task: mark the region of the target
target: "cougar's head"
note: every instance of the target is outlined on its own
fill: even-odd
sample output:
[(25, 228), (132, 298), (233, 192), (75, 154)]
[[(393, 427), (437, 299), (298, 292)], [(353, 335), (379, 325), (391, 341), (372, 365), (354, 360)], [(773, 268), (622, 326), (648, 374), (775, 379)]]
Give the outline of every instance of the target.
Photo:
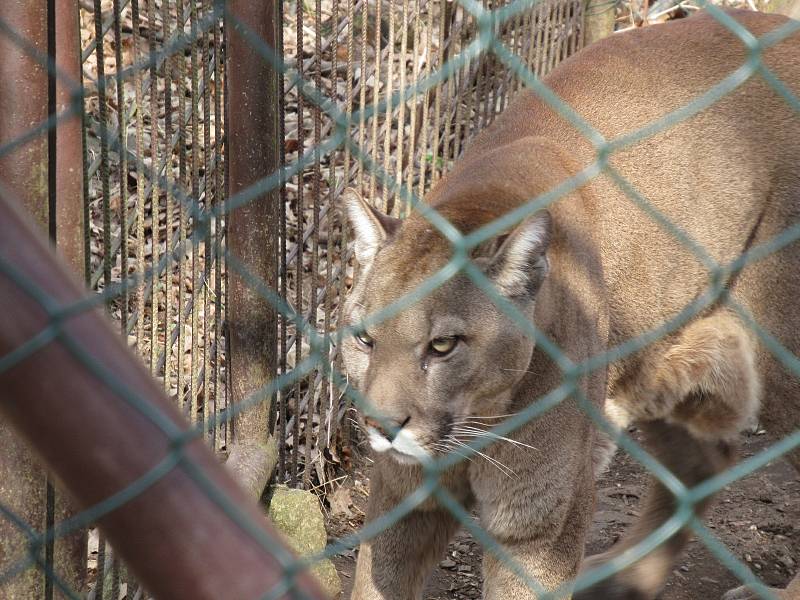
[[(360, 414), (374, 451), (385, 452), (400, 462), (419, 462), (457, 448), (459, 441), (455, 433), (478, 423), (495, 424), (491, 419), (506, 415), (513, 389), (528, 369), (534, 345), (517, 324), (501, 310), (463, 273), (459, 273), (426, 295), (403, 299), (449, 263), (453, 256), (451, 244), (418, 212), (403, 221), (379, 213), (354, 192), (345, 194), (345, 204), (355, 240), (355, 252), (361, 271), (346, 303), (344, 325), (354, 327), (354, 334), (343, 339), (342, 355), (349, 378), (369, 404)], [(472, 259), (500, 293), (532, 321), (535, 298), (548, 269), (546, 251), (550, 236), (550, 216), (542, 211), (486, 245)], [(454, 223), (465, 234), (471, 225)], [(382, 312), (386, 318), (367, 319)]]

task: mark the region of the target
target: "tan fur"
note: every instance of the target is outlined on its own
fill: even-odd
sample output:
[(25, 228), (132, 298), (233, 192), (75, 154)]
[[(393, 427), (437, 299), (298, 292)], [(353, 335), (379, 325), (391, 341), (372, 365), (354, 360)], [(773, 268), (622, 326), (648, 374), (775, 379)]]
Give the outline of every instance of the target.
[[(562, 371), (461, 273), (422, 298), (368, 330), (370, 346), (348, 338), (342, 350), (350, 378), (372, 403), (369, 413), (384, 424), (372, 440), (383, 448), (373, 471), (370, 519), (388, 511), (422, 483), (420, 464), (399, 447), (436, 457), (443, 433), (460, 419), (495, 425), (491, 417), (518, 412), (562, 383)], [(474, 253), (475, 263), (507, 299), (574, 362), (580, 362), (662, 325), (702, 294), (710, 280), (703, 263), (629, 199), (605, 173), (532, 217)], [(646, 435), (648, 449), (687, 485), (693, 486), (732, 464), (736, 432), (752, 423), (763, 395), (761, 421), (776, 438), (793, 431), (800, 422), (800, 381), (781, 365), (734, 311), (718, 301), (672, 333), (578, 381), (580, 393), (605, 411), (620, 428), (635, 420)], [(800, 219), (800, 117), (757, 75), (704, 111), (613, 153), (607, 163), (720, 264), (727, 264), (748, 249), (767, 242)], [(576, 576), (593, 507), (593, 475), (608, 459), (612, 446), (597, 434), (572, 397), (512, 433), (514, 442), (496, 441), (483, 452), (514, 472), (512, 477), (479, 456), (444, 475), (444, 485), (465, 508), (476, 507), (482, 525), (527, 572), (551, 590)], [(545, 80), (549, 87), (609, 140), (628, 134), (691, 102), (746, 62), (745, 45), (706, 14), (609, 38), (565, 61)], [(480, 136), (424, 200), (463, 233), (470, 233), (561, 183), (593, 162), (596, 151), (575, 127), (531, 93), (524, 93)], [(401, 224), (375, 212), (353, 195), (347, 200), (363, 271), (345, 309), (351, 325), (397, 301), (444, 267), (453, 256), (450, 243), (417, 211)], [(399, 523), (361, 545), (353, 597), (359, 599), (419, 598), (425, 575), (439, 557), (457, 523), (430, 498)], [(755, 262), (726, 282), (730, 297), (743, 306), (762, 327), (791, 352), (800, 352), (800, 324), (797, 243)], [(654, 598), (689, 536), (682, 531), (638, 563), (575, 598), (616, 599)], [(640, 522), (610, 554), (589, 560), (594, 565), (636, 544), (676, 509), (671, 494), (654, 482)], [(800, 95), (800, 34), (764, 51), (764, 62), (796, 95)], [(484, 597), (495, 599), (536, 597), (498, 558), (486, 553)], [(730, 13), (755, 35), (763, 35), (786, 21), (781, 17), (734, 11)], [(444, 359), (430, 358), (430, 340), (458, 334), (457, 350)], [(800, 453), (790, 457), (800, 468)]]

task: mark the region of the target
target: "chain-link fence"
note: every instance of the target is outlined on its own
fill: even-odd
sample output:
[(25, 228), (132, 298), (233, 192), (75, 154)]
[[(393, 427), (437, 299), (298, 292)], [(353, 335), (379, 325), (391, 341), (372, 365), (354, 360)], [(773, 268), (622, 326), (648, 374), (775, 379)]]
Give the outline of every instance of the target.
[[(29, 128), (3, 137), (0, 155), (20, 161), (17, 152), (39, 136), (55, 132), (77, 114), (84, 115), (85, 245), (82, 252), (87, 281), (101, 292), (94, 301), (59, 307), (5, 260), (0, 271), (48, 314), (50, 323), (36, 339), (0, 357), (1, 375), (19, 365), (43, 343), (70, 338), (61, 328), (62, 317), (103, 302), (156, 375), (216, 451), (227, 447), (234, 417), (268, 404), (280, 439), (279, 479), (308, 487), (326, 484), (348, 444), (348, 401), (368, 410), (368, 401), (347, 385), (336, 354), (342, 338), (390, 317), (463, 272), (561, 367), (564, 380), (556, 389), (489, 431), (503, 437), (572, 396), (593, 420), (675, 495), (675, 515), (625, 554), (573, 582), (580, 590), (630, 565), (687, 525), (743, 582), (754, 584), (763, 597), (772, 597), (749, 570), (694, 517), (693, 507), (721, 488), (798, 446), (800, 430), (717, 476), (689, 489), (623, 432), (616, 431), (580, 393), (579, 378), (674, 332), (715, 302), (727, 303), (790, 371), (797, 375), (796, 358), (725, 292), (729, 276), (800, 238), (796, 226), (748, 250), (731, 263), (718, 264), (674, 222), (655, 208), (608, 164), (615, 152), (668, 129), (716, 104), (752, 77), (762, 77), (794, 111), (800, 110), (797, 95), (760, 60), (763, 53), (800, 29), (795, 21), (757, 38), (728, 14), (710, 4), (709, 13), (743, 42), (748, 57), (740, 67), (681, 108), (621, 138), (607, 140), (539, 78), (581, 46), (584, 17), (615, 5), (523, 0), (505, 3), (399, 1), (296, 4), (268, 41), (233, 7), (220, 2), (114, 1), (108, 9), (100, 0), (81, 8), (81, 18), (95, 28), (83, 46), (83, 93), (46, 42), (39, 46), (24, 35), (37, 25), (58, 38), (56, 24), (0, 20), (4, 41), (53, 86), (67, 88), (67, 102), (47, 104), (43, 118), (28, 120)], [(698, 257), (709, 273), (709, 288), (671, 320), (583, 363), (575, 365), (510, 304), (468, 257), (470, 250), (600, 175), (612, 177), (631, 202)], [(584, 135), (594, 148), (595, 160), (575, 176), (480, 230), (464, 236), (433, 210), (425, 216), (453, 247), (453, 261), (416, 290), (352, 328), (340, 324), (341, 299), (353, 278), (347, 227), (333, 208), (345, 186), (356, 185), (387, 212), (403, 217), (454, 162), (471, 136), (489, 123), (519, 89), (528, 88)], [(232, 31), (276, 73), (279, 112), (275, 114), (276, 169), (225, 198), (226, 164), (232, 114), (226, 114), (225, 58)], [(279, 314), (273, 359), (277, 374), (239, 401), (228, 403), (226, 304), (230, 277), (241, 281)], [(351, 548), (394, 524), (426, 498), (434, 497), (483, 543), (485, 551), (510, 561), (503, 549), (438, 482), (441, 475), (465, 456), (449, 455), (424, 466), (424, 483), (417, 491), (354, 536), (334, 542), (319, 556), (286, 562), (286, 578), (264, 597), (279, 597), (291, 591), (296, 574), (318, 560)], [(282, 244), (271, 267), (278, 276), (268, 282), (227, 245), (229, 215), (266, 197), (282, 199), (275, 234)], [(59, 530), (55, 507), (40, 521), (27, 521), (4, 505), (5, 522), (25, 534), (22, 554), (0, 576), (4, 583), (38, 567), (48, 574), (45, 595), (76, 596), (65, 578), (53, 573), (52, 542)], [(119, 561), (107, 561), (104, 541), (98, 540), (97, 581), (110, 574), (114, 598), (120, 594)], [(567, 587), (549, 592), (511, 561), (508, 566), (543, 597), (564, 596)], [(486, 437), (461, 449), (469, 457), (493, 442)], [(117, 507), (113, 502), (89, 510), (93, 521)], [(215, 491), (196, 471), (183, 467), (214, 498)], [(73, 356), (94, 374), (93, 366), (73, 343)], [(168, 457), (181, 461), (185, 447), (177, 440)], [(145, 408), (133, 394), (120, 390), (132, 406)], [(104, 586), (97, 583), (93, 596), (103, 598)], [(270, 550), (269, 541), (256, 534), (255, 541)]]

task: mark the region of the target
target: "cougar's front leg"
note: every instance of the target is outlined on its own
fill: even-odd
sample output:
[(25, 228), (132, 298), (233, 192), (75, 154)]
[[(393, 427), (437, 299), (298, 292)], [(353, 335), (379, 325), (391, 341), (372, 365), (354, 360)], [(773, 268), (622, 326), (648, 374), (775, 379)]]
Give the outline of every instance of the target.
[[(423, 506), (412, 511), (401, 520), (360, 545), (352, 596), (352, 600), (411, 600), (420, 598), (426, 576), (446, 550), (447, 544), (458, 527), (458, 523), (449, 512), (437, 507), (431, 502), (426, 502)], [(396, 475), (404, 468), (396, 464), (397, 470), (393, 473), (392, 464), (376, 462), (371, 479), (370, 501), (368, 511), (368, 523), (391, 511), (404, 497), (411, 493), (421, 481)]]
[[(527, 531), (521, 528), (518, 537), (506, 538), (499, 536), (492, 536), (502, 544), (502, 549), (523, 569), (527, 576), (539, 583), (543, 589), (550, 591), (568, 583), (576, 577), (583, 555), (583, 547), (588, 528), (587, 523), (591, 509), (576, 507), (569, 514), (568, 522), (563, 524), (563, 528), (559, 534), (554, 530), (532, 528)], [(485, 548), (484, 553), (484, 600), (525, 600), (539, 598), (535, 590), (513, 572), (505, 558), (500, 557)]]
[[(569, 584), (577, 575), (583, 556), (584, 543), (589, 529), (593, 509), (592, 478), (588, 470), (580, 471), (580, 467), (553, 463), (548, 468), (538, 469), (534, 476), (496, 482), (495, 486), (488, 486), (482, 495), (476, 491), (482, 526), (500, 545), (503, 552), (525, 571), (526, 576), (535, 581), (544, 589), (550, 591)], [(513, 572), (506, 558), (484, 547), (484, 600), (530, 600), (538, 598), (537, 592)], [(497, 494), (490, 491), (492, 487), (498, 490)]]

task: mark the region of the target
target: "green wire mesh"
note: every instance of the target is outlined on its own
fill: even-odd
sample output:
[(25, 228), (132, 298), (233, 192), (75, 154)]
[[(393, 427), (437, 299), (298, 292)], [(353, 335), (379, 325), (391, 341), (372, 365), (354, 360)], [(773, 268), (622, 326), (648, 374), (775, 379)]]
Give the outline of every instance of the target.
[[(549, 592), (510, 557), (447, 491), (437, 485), (442, 472), (492, 443), (491, 437), (469, 443), (460, 456), (451, 454), (424, 464), (424, 483), (389, 512), (369, 523), (357, 534), (337, 540), (315, 556), (298, 559), (282, 552), (277, 557), (286, 570), (282, 583), (263, 597), (273, 599), (292, 592), (295, 575), (318, 561), (351, 549), (397, 522), (432, 495), (458, 519), (490, 553), (494, 554), (543, 598), (559, 598), (589, 586), (637, 561), (688, 525), (716, 557), (743, 582), (751, 585), (763, 599), (773, 597), (747, 566), (735, 557), (693, 514), (695, 504), (800, 445), (800, 431), (690, 489), (622, 431), (614, 429), (580, 391), (577, 382), (584, 375), (632, 353), (678, 329), (718, 299), (727, 303), (789, 371), (800, 377), (800, 360), (757, 324), (747, 310), (726, 295), (724, 283), (729, 276), (800, 238), (800, 223), (760, 246), (753, 247), (729, 264), (717, 264), (700, 245), (647, 201), (608, 161), (613, 153), (666, 129), (710, 107), (753, 76), (760, 76), (799, 114), (800, 100), (761, 61), (762, 52), (800, 29), (800, 22), (791, 21), (758, 39), (714, 4), (701, 2), (708, 12), (742, 41), (748, 57), (739, 68), (690, 103), (632, 133), (607, 140), (547, 87), (496, 35), (500, 26), (537, 4), (536, 0), (520, 0), (491, 11), (475, 0), (457, 0), (477, 21), (479, 34), (474, 41), (435, 72), (372, 106), (364, 106), (354, 113), (344, 113), (312, 83), (282, 61), (280, 56), (226, 10), (225, 3), (215, 1), (212, 13), (194, 23), (191, 33), (178, 35), (156, 55), (117, 74), (121, 78), (135, 74), (176, 52), (184, 52), (194, 37), (208, 32), (222, 16), (228, 26), (236, 26), (253, 47), (335, 123), (333, 134), (295, 161), (223, 203), (203, 209), (177, 185), (161, 174), (156, 185), (165, 186), (194, 219), (195, 227), (185, 246), (207, 236), (213, 220), (277, 187), (325, 154), (345, 149), (387, 188), (421, 213), (452, 244), (453, 260), (417, 288), (354, 327), (341, 327), (327, 338), (233, 256), (222, 248), (227, 265), (309, 338), (311, 353), (291, 370), (268, 382), (243, 402), (214, 415), (215, 426), (229, 422), (236, 414), (271, 398), (318, 368), (360, 408), (369, 410), (368, 400), (347, 385), (344, 377), (325, 358), (326, 348), (368, 325), (394, 316), (459, 273), (464, 273), (552, 359), (563, 374), (562, 385), (489, 431), (503, 437), (573, 396), (586, 414), (674, 495), (677, 507), (671, 518), (631, 549), (601, 567), (583, 574), (563, 588)], [(569, 359), (493, 287), (492, 283), (469, 259), (470, 250), (603, 173), (612, 179), (633, 203), (694, 254), (709, 272), (708, 288), (674, 317), (656, 328), (578, 364)], [(446, 80), (469, 61), (490, 52), (540, 98), (574, 126), (594, 145), (595, 161), (554, 189), (466, 236), (372, 160), (349, 134), (352, 123), (384, 112)], [(180, 433), (166, 416), (151, 408), (118, 382), (64, 332), (64, 322), (123, 293), (158, 274), (170, 256), (164, 255), (158, 264), (71, 306), (60, 306), (0, 256), (0, 271), (46, 311), (50, 324), (27, 342), (0, 359), (0, 374), (58, 339), (94, 377), (172, 438), (172, 450), (162, 461), (125, 489), (54, 527), (43, 535), (1, 505), (0, 514), (18, 528), (28, 540), (28, 552), (0, 574), (0, 585), (32, 566), (44, 571), (66, 597), (78, 598), (41, 558), (45, 543), (86, 526), (131, 500), (174, 469), (183, 469), (225, 512), (233, 522), (274, 553), (275, 545), (206, 478), (201, 468), (182, 452), (187, 441), (203, 436), (208, 424), (198, 423), (188, 434)], [(31, 128), (26, 134), (0, 148), (0, 157), (55, 126), (62, 119), (82, 109), (83, 98), (77, 86), (69, 109)], [(0, 21), (0, 32), (47, 67), (52, 76), (70, 82), (47, 57), (42, 56), (17, 33)], [(109, 136), (106, 142), (113, 148), (117, 140)]]

